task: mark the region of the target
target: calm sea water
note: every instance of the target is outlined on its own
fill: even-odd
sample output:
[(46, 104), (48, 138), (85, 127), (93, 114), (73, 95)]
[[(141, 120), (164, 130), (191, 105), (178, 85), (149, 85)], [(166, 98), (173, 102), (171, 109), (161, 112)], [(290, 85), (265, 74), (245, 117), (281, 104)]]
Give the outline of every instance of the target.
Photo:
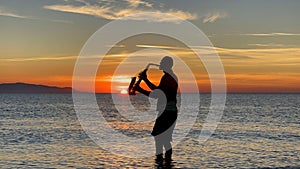
[[(196, 139), (200, 132), (202, 123), (207, 115), (210, 101), (210, 94), (202, 94), (197, 123), (189, 132), (188, 137), (174, 147), (173, 162), (169, 165), (173, 168), (272, 168), (280, 167), (289, 168), (300, 168), (300, 95), (294, 94), (228, 94), (226, 107), (221, 121), (217, 129), (210, 139), (201, 145)], [(114, 155), (95, 144), (82, 129), (73, 107), (72, 95), (64, 94), (0, 94), (0, 168), (157, 168), (154, 157), (142, 158), (131, 158)], [(99, 108), (110, 114), (106, 120), (118, 123), (118, 113), (111, 102), (110, 95), (97, 95)], [(147, 136), (151, 131), (133, 131), (130, 127), (125, 130), (134, 137)], [(137, 109), (143, 109), (148, 106), (141, 96), (135, 96), (138, 102)]]

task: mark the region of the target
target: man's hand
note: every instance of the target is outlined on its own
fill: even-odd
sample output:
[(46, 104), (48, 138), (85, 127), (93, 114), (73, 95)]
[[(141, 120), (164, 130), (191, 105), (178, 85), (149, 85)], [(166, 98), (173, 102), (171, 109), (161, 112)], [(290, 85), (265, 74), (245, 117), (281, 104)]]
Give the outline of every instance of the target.
[(144, 72), (139, 73), (139, 76), (138, 77), (143, 80), (146, 80), (147, 79), (147, 75), (146, 72), (142, 71)]
[(147, 96), (149, 96), (150, 92), (150, 91), (145, 90), (138, 85), (134, 85), (133, 89), (134, 91), (138, 91), (138, 92), (143, 94)]
[(133, 90), (136, 91), (140, 92), (142, 88), (138, 85), (135, 84), (133, 87)]

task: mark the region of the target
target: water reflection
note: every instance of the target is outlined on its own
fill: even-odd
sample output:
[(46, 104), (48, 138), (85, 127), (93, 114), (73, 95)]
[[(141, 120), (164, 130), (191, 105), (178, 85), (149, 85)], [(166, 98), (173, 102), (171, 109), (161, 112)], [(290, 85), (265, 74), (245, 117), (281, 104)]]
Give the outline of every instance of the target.
[[(300, 119), (300, 95), (229, 95), (227, 105), (222, 120), (213, 136), (201, 146), (196, 139), (201, 131), (201, 123), (197, 124), (190, 132), (190, 138), (174, 146), (173, 161), (156, 162), (154, 157), (143, 158), (127, 158), (115, 155), (102, 149), (89, 138), (82, 129), (73, 109), (72, 97), (68, 95), (7, 95), (1, 94), (0, 99), (0, 168), (126, 168), (241, 168), (293, 168), (299, 168), (300, 164)], [(109, 116), (110, 124), (115, 128), (134, 137), (149, 135), (146, 131), (150, 130), (152, 125), (146, 126), (141, 126), (132, 122), (117, 120), (118, 116), (113, 113), (112, 109), (105, 101), (107, 95), (99, 95)], [(201, 104), (200, 123), (207, 113), (209, 99), (203, 98)]]
[(171, 169), (178, 168), (180, 167), (176, 167), (176, 162), (174, 160), (170, 159), (165, 159), (157, 158), (156, 157), (155, 162), (154, 168), (161, 169)]

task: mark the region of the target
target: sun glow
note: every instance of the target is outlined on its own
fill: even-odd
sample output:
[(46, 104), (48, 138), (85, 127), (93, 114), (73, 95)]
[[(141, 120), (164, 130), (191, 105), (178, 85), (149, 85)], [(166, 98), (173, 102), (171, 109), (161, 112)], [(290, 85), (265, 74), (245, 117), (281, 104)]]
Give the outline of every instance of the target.
[(128, 94), (128, 91), (124, 89), (120, 91), (120, 94)]

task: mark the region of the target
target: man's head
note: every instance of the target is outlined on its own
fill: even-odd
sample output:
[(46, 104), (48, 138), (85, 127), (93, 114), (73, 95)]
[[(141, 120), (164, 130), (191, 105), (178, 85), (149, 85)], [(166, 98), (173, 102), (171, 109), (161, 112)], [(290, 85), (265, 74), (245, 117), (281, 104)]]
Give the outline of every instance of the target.
[(165, 56), (165, 58), (164, 56), (160, 62), (160, 66), (159, 69), (162, 70), (166, 71), (167, 70), (171, 70), (173, 65), (173, 59), (169, 56)]

